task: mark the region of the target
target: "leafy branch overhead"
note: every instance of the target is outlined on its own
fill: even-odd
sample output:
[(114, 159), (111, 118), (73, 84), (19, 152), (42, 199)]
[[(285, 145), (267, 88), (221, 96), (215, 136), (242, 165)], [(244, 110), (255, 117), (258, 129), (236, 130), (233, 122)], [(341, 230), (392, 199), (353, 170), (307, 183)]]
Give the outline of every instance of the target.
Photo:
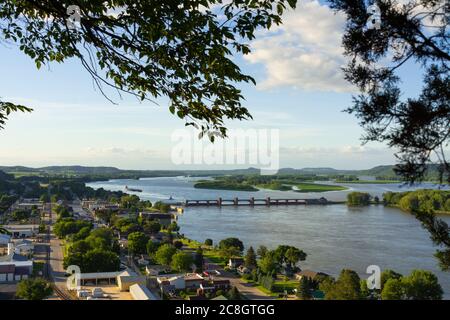
[(0, 101), (0, 129), (3, 129), (5, 124), (8, 119), (8, 117), (11, 113), (12, 112), (19, 112), (17, 111), (26, 112), (30, 112), (33, 110), (32, 109), (21, 105), (17, 105), (9, 102), (4, 102)]
[[(224, 119), (248, 119), (252, 116), (242, 104), (244, 98), (236, 85), (241, 82), (254, 82), (253, 78), (243, 73), (230, 57), (234, 53), (247, 54), (251, 51), (247, 42), (255, 37), (257, 28), (268, 28), (281, 23), (281, 15), (286, 8), (295, 8), (296, 0), (238, 0), (230, 1), (214, 0), (142, 1), (130, 0), (94, 0), (42, 1), (8, 0), (0, 2), (0, 28), (5, 39), (17, 43), (22, 51), (34, 60), (38, 68), (52, 61), (61, 62), (73, 57), (78, 58), (93, 78), (97, 86), (106, 97), (105, 88), (109, 87), (134, 95), (143, 101), (163, 96), (170, 98), (170, 112), (185, 120), (188, 125), (200, 124), (203, 132), (211, 130), (226, 134)], [(68, 20), (67, 8), (71, 5), (79, 5), (81, 16), (77, 29), (71, 29)]]
[[(396, 171), (409, 181), (413, 182), (423, 179), (430, 162), (438, 162), (442, 180), (450, 181), (450, 165), (445, 156), (445, 150), (449, 143), (450, 137), (450, 89), (449, 68), (450, 58), (449, 31), (450, 3), (445, 0), (422, 0), (408, 1), (382, 0), (372, 1), (379, 7), (381, 14), (380, 28), (365, 29), (369, 16), (365, 1), (361, 0), (330, 0), (331, 5), (335, 10), (343, 12), (347, 15), (347, 23), (343, 41), (346, 54), (350, 57), (350, 62), (345, 69), (346, 78), (360, 90), (361, 94), (354, 98), (354, 103), (347, 111), (356, 115), (360, 120), (361, 125), (366, 129), (365, 141), (376, 141), (387, 142), (390, 147), (398, 150), (399, 164)], [(406, 64), (420, 68), (424, 73), (422, 91), (413, 97), (404, 97), (399, 87), (401, 81), (399, 70)], [(403, 82), (412, 81), (408, 77), (404, 77)]]

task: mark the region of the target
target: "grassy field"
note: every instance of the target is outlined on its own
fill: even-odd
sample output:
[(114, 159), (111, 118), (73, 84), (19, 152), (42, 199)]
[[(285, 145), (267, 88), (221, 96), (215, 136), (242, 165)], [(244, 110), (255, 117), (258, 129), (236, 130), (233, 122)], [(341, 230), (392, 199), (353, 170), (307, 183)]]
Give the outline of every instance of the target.
[(282, 280), (278, 280), (274, 283), (272, 291), (275, 292), (284, 292), (284, 290), (291, 291), (299, 286), (299, 281), (297, 280), (288, 280), (286, 281)]
[(292, 185), (278, 184), (274, 183), (270, 183), (268, 184), (259, 184), (255, 187), (262, 189), (265, 189), (283, 191), (291, 191), (292, 189)]
[(347, 190), (348, 188), (346, 187), (333, 185), (329, 185), (312, 183), (300, 183), (295, 186), (299, 189), (294, 191), (302, 193), (311, 192), (321, 192), (334, 191), (338, 191)]
[(25, 176), (29, 176), (44, 177), (45, 175), (41, 173), (35, 172), (10, 172), (8, 173), (14, 175), (14, 178), (19, 178)]
[(211, 246), (207, 246), (197, 241), (185, 238), (180, 241), (186, 246), (192, 249), (196, 249), (200, 246), (203, 250), (203, 253), (204, 257), (208, 258), (209, 261), (223, 266), (227, 264), (227, 259), (221, 256), (219, 252), (212, 247)]

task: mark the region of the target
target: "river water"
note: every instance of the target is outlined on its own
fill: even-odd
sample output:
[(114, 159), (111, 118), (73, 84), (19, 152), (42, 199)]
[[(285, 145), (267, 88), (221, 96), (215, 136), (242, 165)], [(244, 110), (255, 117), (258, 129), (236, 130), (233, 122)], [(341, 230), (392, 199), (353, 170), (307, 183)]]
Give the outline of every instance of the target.
[[(322, 206), (220, 207), (188, 207), (178, 221), (182, 231), (187, 237), (200, 241), (210, 238), (216, 243), (227, 237), (237, 237), (243, 241), (246, 247), (264, 245), (272, 249), (281, 244), (292, 245), (302, 249), (308, 254), (307, 260), (301, 263), (301, 267), (324, 272), (336, 276), (344, 268), (354, 269), (364, 278), (366, 269), (370, 265), (378, 265), (382, 269), (392, 269), (405, 275), (414, 269), (423, 269), (431, 271), (437, 275), (444, 290), (446, 299), (450, 299), (450, 273), (441, 272), (433, 255), (437, 248), (431, 241), (428, 234), (414, 217), (399, 210), (376, 205), (360, 208), (349, 208), (345, 205)], [(90, 183), (86, 185), (96, 188), (124, 191), (125, 186), (142, 189), (143, 193), (135, 193), (143, 199), (155, 201), (173, 199), (179, 201), (199, 199), (231, 199), (235, 197), (246, 199), (251, 197), (262, 198), (269, 196), (273, 198), (314, 198), (323, 197), (336, 201), (345, 200), (347, 193), (353, 190), (368, 192), (381, 198), (382, 193), (389, 191), (402, 191), (424, 188), (436, 188), (436, 185), (427, 184), (411, 187), (394, 184), (339, 184), (348, 186), (351, 190), (319, 193), (302, 193), (265, 190), (253, 192), (195, 189), (193, 185), (196, 178), (172, 177), (170, 178), (149, 178), (138, 180), (114, 180)], [(450, 224), (450, 216), (440, 216), (444, 220)]]

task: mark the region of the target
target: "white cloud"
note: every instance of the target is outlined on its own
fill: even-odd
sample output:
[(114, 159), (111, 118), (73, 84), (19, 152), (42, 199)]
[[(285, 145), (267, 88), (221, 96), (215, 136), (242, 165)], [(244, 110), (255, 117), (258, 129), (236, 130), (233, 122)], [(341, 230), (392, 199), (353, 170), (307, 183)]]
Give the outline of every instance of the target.
[(287, 11), (283, 19), (283, 24), (258, 36), (256, 40), (252, 42), (252, 52), (244, 58), (251, 63), (260, 63), (264, 65), (267, 77), (257, 86), (262, 89), (267, 89), (285, 86), (311, 91), (324, 91), (347, 92), (352, 90), (351, 85), (344, 80), (341, 68), (346, 62), (341, 45), (341, 41), (345, 22), (345, 16), (341, 14), (335, 14), (328, 6), (321, 5), (317, 0), (300, 2), (295, 11)]

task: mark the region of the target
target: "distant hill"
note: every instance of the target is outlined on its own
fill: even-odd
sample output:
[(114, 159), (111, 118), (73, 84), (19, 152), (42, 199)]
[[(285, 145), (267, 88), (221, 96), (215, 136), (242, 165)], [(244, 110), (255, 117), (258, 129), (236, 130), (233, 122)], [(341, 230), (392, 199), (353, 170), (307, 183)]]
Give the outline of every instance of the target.
[[(255, 174), (259, 174), (260, 170), (256, 168), (225, 170), (123, 170), (115, 167), (103, 166), (94, 167), (74, 165), (72, 166), (49, 166), (37, 168), (33, 168), (21, 166), (0, 166), (0, 170), (9, 173), (21, 174), (25, 175), (32, 174), (47, 176), (48, 175), (87, 176), (92, 176), (110, 178), (130, 178), (185, 175), (194, 176), (240, 175)], [(281, 168), (277, 174), (322, 175), (363, 175), (379, 177), (395, 177), (394, 165), (381, 165), (365, 170), (344, 170), (327, 167), (310, 168), (310, 167), (298, 169), (290, 168)], [(430, 167), (428, 176), (433, 178), (437, 177), (437, 167), (433, 165)]]
[(54, 174), (58, 173), (65, 174), (63, 173), (85, 174), (110, 174), (119, 173), (124, 171), (114, 167), (102, 167), (104, 166), (96, 167), (90, 167), (74, 165), (75, 166), (50, 166), (39, 168), (37, 169), (40, 171)]
[(368, 170), (364, 170), (360, 171), (363, 175), (382, 176), (390, 176), (395, 175), (394, 168), (396, 166), (390, 165), (380, 165), (382, 166), (377, 166)]

